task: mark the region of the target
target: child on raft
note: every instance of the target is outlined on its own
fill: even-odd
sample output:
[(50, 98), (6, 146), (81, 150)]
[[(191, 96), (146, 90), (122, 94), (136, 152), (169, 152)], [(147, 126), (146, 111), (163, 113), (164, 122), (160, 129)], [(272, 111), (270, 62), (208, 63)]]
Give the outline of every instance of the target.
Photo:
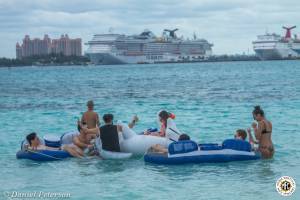
[(237, 129), (234, 135), (234, 138), (240, 140), (244, 140), (245, 141), (247, 137), (247, 132), (243, 129)]

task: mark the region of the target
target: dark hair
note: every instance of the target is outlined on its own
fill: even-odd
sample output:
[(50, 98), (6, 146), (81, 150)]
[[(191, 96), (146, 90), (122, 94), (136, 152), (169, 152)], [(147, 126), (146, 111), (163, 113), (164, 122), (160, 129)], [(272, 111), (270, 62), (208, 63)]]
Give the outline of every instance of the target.
[[(82, 128), (80, 124), (78, 122), (77, 127), (78, 132), (80, 132)], [(82, 125), (86, 125), (86, 122), (82, 122)]]
[(77, 126), (78, 133), (79, 132), (81, 131), (81, 127), (79, 123)]
[(113, 114), (104, 114), (103, 117), (103, 119), (105, 123), (109, 123), (113, 121)]
[(159, 117), (161, 118), (166, 121), (168, 121), (166, 120), (170, 117), (170, 113), (164, 110), (162, 110), (161, 112), (160, 110)]
[(240, 129), (236, 130), (236, 132), (238, 135), (239, 136), (244, 140), (247, 138), (247, 134), (245, 130), (243, 129)]
[(185, 134), (181, 134), (178, 139), (178, 141), (190, 140), (190, 139), (189, 135)]
[(26, 140), (28, 141), (29, 145), (31, 145), (31, 141), (35, 139), (37, 136), (38, 135), (34, 132), (31, 133), (26, 136)]
[(264, 116), (264, 112), (258, 104), (256, 107), (255, 105), (253, 112), (252, 111), (253, 115), (255, 115), (260, 114), (263, 118)]

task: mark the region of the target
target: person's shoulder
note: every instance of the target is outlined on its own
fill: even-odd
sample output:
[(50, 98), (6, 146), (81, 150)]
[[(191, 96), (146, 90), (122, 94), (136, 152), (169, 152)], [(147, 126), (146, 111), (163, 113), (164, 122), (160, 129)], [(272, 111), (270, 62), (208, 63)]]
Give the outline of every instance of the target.
[(87, 111), (83, 113), (82, 116), (85, 117), (88, 113), (88, 111)]
[(95, 116), (98, 116), (98, 113), (94, 111), (92, 111)]

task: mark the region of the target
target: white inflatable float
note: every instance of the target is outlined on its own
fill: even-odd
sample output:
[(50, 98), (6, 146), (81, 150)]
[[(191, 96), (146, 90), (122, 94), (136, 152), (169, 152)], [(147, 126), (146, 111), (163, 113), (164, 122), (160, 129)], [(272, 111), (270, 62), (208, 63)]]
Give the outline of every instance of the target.
[(118, 152), (107, 151), (102, 149), (102, 145), (100, 137), (97, 137), (95, 140), (95, 146), (97, 150), (98, 151), (100, 156), (105, 159), (119, 160), (120, 159), (127, 159), (131, 157), (132, 157), (133, 154), (132, 153)]
[(178, 141), (178, 134), (181, 134), (180, 133), (172, 119), (168, 119), (167, 124), (166, 137), (162, 137), (147, 135), (140, 135), (136, 134), (133, 130), (129, 128), (127, 124), (122, 123), (118, 122), (118, 125), (122, 126), (122, 132), (119, 136), (120, 149), (123, 152), (131, 153), (135, 155), (141, 155), (145, 154), (150, 147), (157, 144), (161, 145), (167, 148), (169, 144), (173, 141)]

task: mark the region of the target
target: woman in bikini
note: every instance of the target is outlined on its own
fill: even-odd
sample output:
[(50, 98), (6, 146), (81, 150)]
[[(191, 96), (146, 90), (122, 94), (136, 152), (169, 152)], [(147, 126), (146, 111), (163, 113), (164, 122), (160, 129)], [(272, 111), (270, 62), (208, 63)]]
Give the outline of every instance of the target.
[(252, 123), (252, 127), (254, 131), (255, 139), (257, 140), (254, 140), (251, 134), (251, 130), (249, 128), (248, 130), (249, 138), (251, 143), (256, 143), (259, 145), (258, 149), (260, 152), (263, 158), (272, 158), (274, 154), (274, 149), (271, 137), (272, 133), (272, 123), (268, 120), (265, 118), (264, 111), (259, 107), (261, 106), (255, 106), (253, 112), (252, 112), (254, 120), (256, 120), (257, 121)]

